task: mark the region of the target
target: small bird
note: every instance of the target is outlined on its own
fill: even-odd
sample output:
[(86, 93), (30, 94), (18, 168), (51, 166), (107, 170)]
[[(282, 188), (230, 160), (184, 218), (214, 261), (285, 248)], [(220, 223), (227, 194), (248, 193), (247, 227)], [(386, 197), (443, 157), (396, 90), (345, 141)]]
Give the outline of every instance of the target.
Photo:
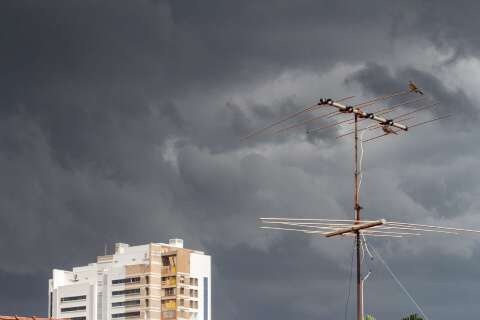
[(414, 82), (410, 81), (409, 82), (408, 86), (411, 92), (413, 92), (423, 95), (424, 93), (418, 88)]
[(398, 134), (397, 132), (392, 129), (389, 125), (382, 125), (382, 130), (386, 133), (384, 134), (389, 134), (393, 133), (394, 134)]

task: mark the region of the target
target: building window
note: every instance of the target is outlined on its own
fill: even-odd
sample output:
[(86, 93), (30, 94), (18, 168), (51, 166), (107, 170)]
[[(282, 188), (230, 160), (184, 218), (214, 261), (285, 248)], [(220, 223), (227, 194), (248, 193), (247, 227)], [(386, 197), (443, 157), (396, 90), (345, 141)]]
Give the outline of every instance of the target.
[(78, 311), (82, 311), (86, 310), (86, 306), (74, 306), (76, 307), (71, 307), (61, 308), (61, 312), (69, 312)]
[(174, 296), (175, 294), (175, 288), (166, 288), (165, 291), (165, 296)]
[(135, 288), (137, 289), (128, 289), (124, 290), (112, 291), (112, 295), (114, 296), (121, 295), (138, 294), (140, 293), (140, 288)]
[(50, 305), (49, 312), (49, 317), (52, 317), (53, 309), (53, 292), (50, 292), (49, 297), (49, 307)]
[(129, 277), (131, 278), (117, 279), (112, 280), (112, 284), (122, 284), (139, 283), (140, 281), (140, 277)]
[(162, 265), (165, 266), (175, 267), (176, 265), (176, 255), (170, 255), (168, 256), (162, 256)]
[(203, 319), (206, 320), (208, 320), (208, 312), (209, 312), (208, 308), (209, 304), (209, 294), (208, 279), (209, 278), (205, 277), (203, 279), (203, 290), (204, 288), (203, 297), (204, 306), (203, 307), (204, 311), (204, 315)]
[(66, 297), (62, 297), (60, 301), (62, 302), (77, 301), (82, 300), (86, 300), (86, 295), (83, 295), (79, 296), (74, 296)]
[(130, 306), (135, 306), (140, 305), (140, 300), (126, 300), (128, 301), (114, 302), (112, 303), (112, 307)]
[(189, 289), (189, 296), (192, 297), (198, 297), (198, 290), (194, 289)]
[(72, 317), (68, 319), (70, 320), (86, 320), (86, 317), (85, 316), (81, 316), (79, 317)]
[(193, 286), (198, 286), (198, 278), (190, 278), (189, 280), (189, 284)]
[(131, 312), (127, 312), (123, 313), (112, 314), (112, 318), (120, 318), (135, 317), (139, 317), (140, 315), (140, 311), (135, 311)]

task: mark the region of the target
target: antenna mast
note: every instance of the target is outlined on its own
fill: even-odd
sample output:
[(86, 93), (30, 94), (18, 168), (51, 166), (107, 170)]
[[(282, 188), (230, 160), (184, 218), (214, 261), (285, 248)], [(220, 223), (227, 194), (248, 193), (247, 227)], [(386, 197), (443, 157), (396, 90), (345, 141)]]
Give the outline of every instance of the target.
[[(343, 124), (353, 124), (353, 131), (336, 136), (338, 138), (353, 134), (354, 142), (353, 202), (354, 220), (290, 218), (260, 218), (261, 222), (270, 226), (262, 226), (263, 229), (270, 229), (301, 232), (309, 234), (319, 234), (327, 237), (340, 236), (351, 236), (355, 237), (356, 261), (356, 270), (357, 320), (364, 320), (363, 300), (363, 284), (369, 274), (362, 278), (362, 240), (365, 236), (378, 237), (401, 238), (405, 236), (418, 236), (423, 234), (417, 232), (452, 234), (457, 235), (464, 232), (473, 233), (480, 233), (480, 231), (476, 230), (396, 222), (388, 222), (384, 219), (376, 220), (362, 220), (359, 193), (359, 178), (361, 177), (358, 148), (359, 140), (358, 131), (382, 129), (383, 133), (363, 141), (370, 141), (391, 134), (396, 135), (400, 132), (405, 132), (410, 128), (404, 124), (395, 121), (403, 121), (410, 120), (406, 116), (433, 106), (429, 105), (417, 108), (413, 111), (390, 118), (385, 118), (381, 115), (391, 112), (398, 107), (418, 101), (424, 98), (403, 102), (390, 107), (379, 110), (375, 113), (364, 112), (363, 109), (377, 102), (414, 92), (423, 95), (423, 93), (413, 82), (409, 82), (408, 88), (388, 95), (378, 97), (362, 103), (351, 106), (342, 104), (343, 101), (354, 97), (348, 97), (338, 100), (322, 99), (314, 106), (309, 107), (291, 114), (262, 129), (257, 130), (241, 139), (244, 140), (249, 139), (257, 135), (262, 134), (278, 125), (303, 113), (315, 111), (330, 106), (338, 110), (314, 117), (276, 131), (278, 133), (291, 129), (322, 118), (329, 118), (339, 115), (353, 114), (353, 120), (345, 120), (308, 131), (307, 133), (334, 127)], [(411, 128), (419, 126), (448, 117), (448, 115), (410, 125)], [(373, 120), (375, 124), (359, 129), (358, 123), (365, 120)]]
[[(361, 219), (360, 215), (361, 207), (359, 203), (359, 174), (358, 151), (358, 116), (355, 112), (354, 117), (354, 162), (355, 160), (354, 169), (354, 208), (356, 224), (358, 224)], [(363, 282), (361, 278), (361, 259), (360, 255), (361, 251), (361, 244), (360, 233), (358, 230), (355, 235), (356, 249), (356, 261), (357, 273), (356, 277), (357, 293), (357, 319), (362, 320), (364, 319), (363, 310)]]
[[(386, 119), (377, 115), (374, 113), (367, 113), (363, 111), (358, 107), (348, 106), (341, 104), (330, 99), (321, 99), (319, 103), (321, 105), (329, 105), (337, 108), (340, 113), (352, 113), (354, 117), (354, 179), (353, 198), (354, 220), (354, 225), (357, 225), (361, 223), (361, 209), (359, 195), (359, 167), (358, 144), (359, 140), (358, 133), (358, 126), (359, 118), (370, 119), (378, 122), (381, 126), (398, 128), (398, 129), (406, 131), (409, 129), (406, 125), (395, 122), (391, 119)], [(364, 320), (363, 299), (363, 285), (361, 267), (361, 230), (372, 227), (374, 226), (367, 226), (363, 228), (353, 231), (355, 235), (356, 259), (356, 274), (357, 320)], [(403, 93), (402, 91), (397, 94)]]

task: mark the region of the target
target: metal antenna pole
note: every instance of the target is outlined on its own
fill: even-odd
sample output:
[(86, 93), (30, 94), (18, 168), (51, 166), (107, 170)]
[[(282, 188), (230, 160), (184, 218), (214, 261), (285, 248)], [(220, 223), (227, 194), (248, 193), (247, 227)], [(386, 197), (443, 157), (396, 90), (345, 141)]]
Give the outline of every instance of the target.
[[(359, 204), (359, 174), (358, 151), (358, 114), (354, 113), (354, 177), (354, 198), (355, 224), (360, 223), (360, 213), (361, 207)], [(363, 289), (362, 287), (363, 285), (361, 277), (361, 242), (360, 233), (359, 229), (356, 233), (356, 248), (357, 282), (357, 320), (363, 320)]]
[[(461, 232), (467, 232), (480, 233), (480, 230), (465, 229), (396, 222), (388, 222), (383, 219), (361, 221), (360, 191), (361, 175), (358, 147), (359, 139), (358, 132), (368, 129), (382, 129), (384, 133), (375, 137), (360, 141), (360, 143), (373, 140), (391, 134), (397, 134), (401, 131), (406, 132), (409, 128), (406, 124), (398, 123), (395, 119), (409, 120), (404, 116), (426, 108), (425, 106), (413, 111), (389, 119), (381, 116), (400, 105), (404, 105), (411, 102), (405, 102), (380, 110), (376, 113), (363, 111), (362, 108), (376, 102), (412, 92), (424, 95), (413, 82), (409, 82), (408, 89), (351, 106), (339, 102), (345, 99), (336, 101), (324, 98), (320, 99), (316, 106), (305, 109), (293, 114), (262, 129), (256, 131), (246, 137), (246, 139), (265, 131), (304, 112), (308, 112), (326, 106), (337, 108), (336, 112), (324, 114), (278, 130), (275, 132), (282, 132), (314, 120), (329, 116), (353, 113), (354, 117), (354, 130), (337, 137), (354, 134), (354, 183), (353, 196), (354, 220), (288, 218), (259, 218), (263, 223), (268, 225), (260, 228), (300, 232), (310, 234), (322, 235), (328, 238), (336, 236), (347, 235), (355, 237), (357, 275), (356, 279), (357, 299), (357, 320), (364, 320), (364, 282), (370, 274), (369, 272), (363, 279), (361, 270), (362, 256), (362, 240), (365, 236), (401, 238), (405, 236), (415, 236), (422, 235), (418, 231), (440, 233), (457, 234)], [(336, 126), (348, 122), (352, 124), (351, 120), (344, 120), (306, 132), (307, 133)], [(419, 126), (448, 117), (448, 115), (410, 125), (410, 128)], [(369, 120), (377, 124), (359, 129), (358, 121)]]

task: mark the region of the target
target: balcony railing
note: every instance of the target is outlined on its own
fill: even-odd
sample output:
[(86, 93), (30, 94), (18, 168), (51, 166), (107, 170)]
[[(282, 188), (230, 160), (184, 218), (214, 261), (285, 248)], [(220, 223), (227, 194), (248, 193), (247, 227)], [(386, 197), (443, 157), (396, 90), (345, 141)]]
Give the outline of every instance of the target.
[(164, 266), (160, 268), (162, 269), (161, 270), (162, 274), (169, 274), (176, 273), (176, 267), (174, 266)]
[(162, 309), (165, 310), (176, 310), (177, 306), (176, 300), (169, 300), (162, 303)]
[(172, 278), (161, 282), (162, 286), (166, 287), (171, 286), (176, 286), (177, 282), (176, 283), (176, 278)]

